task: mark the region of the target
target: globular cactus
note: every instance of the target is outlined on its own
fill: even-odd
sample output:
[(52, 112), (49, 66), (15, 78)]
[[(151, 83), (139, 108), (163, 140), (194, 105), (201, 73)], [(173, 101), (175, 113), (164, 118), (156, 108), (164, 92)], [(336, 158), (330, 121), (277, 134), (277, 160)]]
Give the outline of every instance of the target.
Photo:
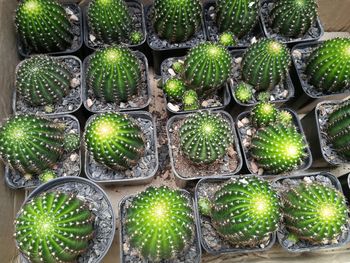
[(220, 34), (218, 40), (219, 44), (224, 45), (222, 46), (228, 47), (237, 45), (237, 41), (235, 35), (232, 33), (228, 31), (229, 32), (224, 32)]
[(133, 45), (137, 45), (141, 43), (144, 39), (144, 36), (142, 32), (135, 30), (137, 31), (132, 31), (130, 34), (130, 43)]
[(235, 96), (238, 101), (242, 103), (246, 103), (253, 99), (253, 93), (252, 86), (246, 83), (242, 82), (240, 82), (237, 86), (234, 91)]
[(210, 164), (222, 158), (226, 154), (229, 147), (233, 142), (233, 136), (230, 124), (223, 116), (217, 113), (212, 113), (208, 111), (201, 111), (188, 116), (185, 120), (180, 129), (180, 146), (183, 153), (188, 159), (195, 163), (202, 164)]
[(251, 146), (251, 154), (258, 164), (258, 165), (271, 174), (279, 174), (291, 171), (300, 165), (306, 155), (305, 150), (307, 146), (303, 139), (303, 137), (296, 129), (294, 125), (285, 125), (278, 123), (259, 129), (252, 139)]
[(261, 102), (269, 102), (270, 98), (270, 93), (267, 91), (263, 91), (259, 93), (257, 97), (257, 100)]
[(184, 42), (190, 39), (199, 29), (201, 25), (201, 21), (202, 9), (201, 4), (199, 0), (155, 0), (153, 5), (152, 14), (152, 21), (153, 27), (158, 36), (162, 39), (166, 39), (169, 43), (177, 43)]
[(251, 118), (253, 123), (259, 127), (264, 126), (266, 126), (272, 124), (276, 120), (278, 113), (278, 111), (274, 104), (266, 102), (261, 102), (254, 106), (254, 107), (251, 112)]
[(187, 247), (191, 244), (194, 238), (195, 229), (194, 218), (190, 200), (181, 191), (168, 188), (163, 186), (158, 188), (150, 187), (133, 198), (130, 205), (126, 211), (126, 231), (129, 237), (131, 246), (137, 249), (140, 255), (147, 260), (154, 262), (158, 262), (162, 260), (172, 259), (182, 252), (186, 251)]
[(132, 19), (127, 6), (124, 0), (92, 0), (89, 4), (87, 10), (87, 18), (89, 27), (91, 31), (96, 37), (98, 39), (108, 44), (119, 44), (124, 41), (125, 42), (128, 40), (132, 29)]
[(65, 50), (71, 46), (73, 41), (72, 25), (69, 20), (63, 6), (56, 1), (52, 0), (22, 0), (19, 4), (16, 10), (15, 23), (19, 38), (28, 50), (38, 53), (61, 51)]
[(285, 224), (287, 229), (301, 240), (305, 240), (313, 244), (322, 244), (331, 242), (341, 234), (348, 222), (348, 211), (345, 198), (342, 193), (335, 189), (318, 183), (300, 183), (299, 185), (294, 187), (283, 195), (283, 211)]
[(52, 170), (47, 170), (45, 171), (38, 176), (40, 182), (42, 183), (46, 183), (56, 178), (57, 178), (57, 177), (56, 173)]
[(276, 120), (277, 122), (282, 124), (285, 125), (293, 125), (293, 117), (291, 113), (285, 110), (282, 110), (278, 112)]
[(52, 168), (63, 154), (64, 131), (64, 127), (58, 123), (55, 123), (51, 120), (41, 117), (33, 115), (16, 115), (5, 122), (0, 128), (0, 155), (4, 162), (8, 164), (14, 169), (23, 174), (38, 174), (49, 168)]
[(46, 262), (58, 263), (61, 262), (77, 262), (78, 256), (85, 252), (89, 246), (89, 240), (93, 239), (94, 229), (94, 217), (89, 208), (87, 203), (81, 200), (74, 195), (56, 191), (51, 192), (47, 192), (33, 198), (22, 207), (15, 221), (15, 236), (19, 250), (33, 263)]
[(26, 60), (18, 67), (15, 85), (18, 92), (28, 104), (35, 106), (48, 105), (56, 103), (62, 100), (62, 98), (68, 94), (70, 88), (71, 74), (67, 67), (56, 59), (48, 56), (34, 56)]
[(242, 62), (242, 74), (244, 79), (250, 84), (254, 86), (256, 90), (268, 90), (273, 88), (286, 78), (291, 61), (289, 50), (286, 45), (275, 40), (269, 39), (261, 39), (250, 46), (244, 54)]
[(179, 60), (177, 61), (172, 64), (172, 69), (173, 69), (175, 73), (179, 74), (183, 72), (184, 70), (184, 64), (181, 60), (181, 63)]
[(193, 90), (189, 90), (185, 91), (182, 98), (182, 102), (184, 109), (184, 111), (188, 111), (195, 110), (199, 109), (200, 105), (197, 93)]
[(259, 12), (260, 4), (259, 0), (233, 0), (217, 0), (217, 22), (220, 32), (230, 31), (234, 34), (239, 38), (245, 36), (254, 27), (258, 20), (258, 16)]
[(76, 150), (80, 147), (80, 135), (76, 133), (69, 133), (65, 135), (64, 144), (64, 148), (66, 152), (72, 152)]
[(185, 62), (184, 76), (187, 84), (196, 91), (199, 97), (205, 97), (215, 92), (216, 90), (224, 85), (229, 77), (232, 66), (232, 59), (230, 54), (226, 48), (218, 44), (208, 42), (204, 42), (192, 48), (186, 57)]
[(186, 89), (186, 85), (185, 84), (181, 79), (175, 78), (170, 78), (172, 79), (168, 79), (164, 85), (164, 87), (163, 89), (167, 97), (171, 100), (176, 101), (180, 101)]
[(84, 136), (86, 147), (95, 160), (109, 168), (115, 170), (125, 170), (137, 164), (145, 149), (145, 144), (142, 131), (132, 118), (124, 114), (108, 112), (96, 115), (86, 127)]
[(131, 96), (137, 94), (141, 76), (141, 71), (139, 59), (128, 48), (116, 46), (112, 46), (95, 52), (90, 58), (86, 75), (86, 81), (89, 89), (93, 90), (96, 97), (100, 98), (107, 102), (125, 102), (129, 100)]
[(327, 40), (316, 49), (310, 56), (307, 63), (306, 70), (310, 82), (317, 90), (329, 93), (339, 91), (349, 86), (350, 84), (350, 38), (334, 38), (336, 39)]

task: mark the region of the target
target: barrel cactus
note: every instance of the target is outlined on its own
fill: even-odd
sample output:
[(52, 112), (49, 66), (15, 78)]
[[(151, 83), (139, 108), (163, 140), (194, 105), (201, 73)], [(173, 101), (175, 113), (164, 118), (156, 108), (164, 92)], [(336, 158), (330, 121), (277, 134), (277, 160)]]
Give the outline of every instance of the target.
[(85, 252), (89, 246), (89, 241), (93, 238), (94, 230), (94, 217), (90, 210), (86, 202), (81, 200), (74, 195), (56, 191), (51, 192), (46, 192), (33, 198), (22, 207), (15, 221), (15, 236), (17, 245), (23, 254), (31, 260), (29, 261), (34, 263), (43, 262), (76, 262), (78, 256)]
[(109, 168), (115, 170), (123, 170), (128, 169), (137, 164), (145, 149), (145, 144), (142, 131), (132, 118), (124, 114), (108, 112), (96, 115), (93, 118), (87, 125), (85, 131), (84, 136), (86, 147), (95, 160)]
[(102, 99), (107, 102), (125, 102), (129, 100), (131, 96), (137, 94), (141, 76), (140, 60), (133, 53), (131, 50), (125, 47), (112, 46), (110, 47), (96, 51), (90, 58), (86, 75), (86, 81), (89, 89), (93, 90), (95, 96)]
[(200, 105), (197, 93), (193, 90), (188, 90), (184, 92), (182, 99), (182, 103), (185, 111), (188, 111), (195, 110), (199, 109)]
[(153, 262), (170, 259), (175, 257), (180, 253), (185, 251), (194, 238), (195, 228), (193, 212), (190, 202), (190, 198), (186, 197), (180, 190), (174, 190), (164, 186), (158, 188), (150, 187), (145, 190), (134, 197), (126, 211), (126, 222), (125, 227), (132, 247), (136, 248), (141, 257)]
[(251, 112), (251, 118), (253, 123), (259, 127), (264, 126), (266, 126), (272, 124), (276, 120), (278, 113), (278, 111), (274, 104), (267, 102), (261, 102), (254, 106), (254, 107)]
[(38, 174), (49, 168), (52, 168), (57, 162), (64, 152), (63, 142), (64, 144), (64, 127), (58, 123), (55, 123), (51, 120), (41, 117), (33, 115), (17, 115), (6, 121), (0, 128), (0, 155), (2, 159), (14, 169), (23, 174)]
[(219, 44), (224, 45), (222, 46), (228, 47), (237, 45), (237, 41), (235, 35), (232, 33), (228, 31), (226, 32), (224, 32), (219, 35), (218, 40)]
[(184, 42), (190, 39), (199, 29), (201, 25), (201, 21), (202, 9), (201, 4), (199, 0), (155, 0), (153, 5), (152, 14), (152, 21), (154, 29), (157, 34), (161, 39), (165, 39), (171, 43), (177, 43)]
[(71, 74), (67, 67), (63, 63), (52, 57), (40, 55), (42, 56), (34, 56), (22, 62), (19, 66), (17, 72), (15, 85), (18, 92), (28, 104), (35, 106), (48, 105), (56, 103), (62, 100), (62, 98), (68, 94), (70, 88)]
[(310, 83), (318, 90), (327, 93), (339, 91), (350, 86), (350, 38), (334, 38), (336, 39), (327, 40), (322, 44), (311, 54), (307, 63), (306, 72), (309, 78)]
[(250, 46), (244, 54), (242, 62), (242, 74), (244, 79), (250, 84), (254, 86), (256, 90), (268, 90), (273, 88), (286, 78), (291, 61), (289, 50), (286, 45), (275, 40), (269, 39), (261, 39)]
[(26, 48), (31, 51), (38, 53), (54, 52), (59, 51), (63, 51), (72, 46), (73, 39), (72, 26), (62, 5), (53, 0), (22, 0), (19, 4), (16, 10), (15, 23), (19, 38)]
[(233, 142), (233, 136), (230, 124), (223, 116), (217, 113), (212, 113), (208, 111), (201, 111), (188, 116), (185, 120), (180, 129), (180, 142), (181, 150), (188, 159), (195, 163), (202, 164), (200, 163), (208, 164), (212, 163), (222, 158), (226, 154), (229, 147)]
[(165, 93), (170, 100), (176, 101), (180, 101), (186, 89), (186, 86), (184, 82), (180, 79), (176, 78), (171, 78), (173, 79), (168, 79), (164, 85), (164, 87), (163, 89)]
[(240, 82), (237, 86), (234, 91), (235, 98), (240, 102), (242, 103), (246, 103), (253, 99), (253, 93), (252, 86), (246, 83), (242, 82)]

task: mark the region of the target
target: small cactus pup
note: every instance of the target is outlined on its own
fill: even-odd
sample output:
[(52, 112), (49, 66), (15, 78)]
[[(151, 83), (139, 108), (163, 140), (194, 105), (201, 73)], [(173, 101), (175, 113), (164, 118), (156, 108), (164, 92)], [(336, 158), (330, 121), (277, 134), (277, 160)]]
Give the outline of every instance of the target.
[(22, 62), (19, 66), (16, 75), (15, 87), (19, 94), (29, 105), (34, 106), (50, 105), (59, 102), (68, 94), (70, 87), (70, 82), (72, 78), (71, 74), (67, 67), (63, 63), (52, 57), (41, 55), (39, 56), (34, 56)]
[(200, 105), (197, 93), (193, 90), (189, 90), (185, 91), (182, 98), (182, 102), (184, 110), (185, 111), (191, 111), (196, 110), (200, 108)]
[(69, 133), (65, 135), (64, 142), (64, 148), (66, 152), (72, 152), (78, 149), (79, 149), (80, 145), (80, 135), (76, 133)]
[(113, 170), (125, 170), (130, 168), (137, 164), (145, 149), (145, 144), (142, 131), (132, 118), (124, 114), (108, 112), (108, 113), (97, 114), (93, 118), (87, 125), (85, 130), (84, 137), (86, 148), (93, 157), (95, 161)]
[(4, 162), (8, 164), (9, 166), (23, 175), (28, 174), (39, 174), (45, 170), (53, 167), (62, 155), (64, 151), (63, 142), (64, 144), (64, 127), (58, 123), (55, 123), (51, 120), (41, 117), (33, 115), (17, 115), (7, 120), (0, 128), (0, 155)]
[(246, 103), (253, 99), (253, 93), (252, 86), (244, 82), (240, 82), (235, 89), (234, 92), (235, 97), (238, 101), (242, 103)]
[(17, 6), (15, 18), (15, 23), (19, 39), (30, 52), (43, 53), (63, 51), (71, 47), (73, 40), (72, 25), (69, 20), (66, 12), (62, 5), (53, 0), (23, 0)]
[(188, 116), (180, 127), (180, 147), (184, 155), (191, 161), (196, 164), (210, 164), (224, 157), (228, 149), (233, 143), (233, 138), (232, 129), (230, 123), (220, 114), (207, 111), (201, 111)]
[(135, 30), (130, 33), (130, 43), (133, 45), (137, 45), (142, 44), (140, 43), (144, 40), (144, 36), (142, 32)]
[(280, 123), (284, 125), (293, 125), (293, 117), (291, 113), (286, 110), (282, 110), (278, 112), (277, 117), (276, 119), (278, 123)]
[(180, 101), (186, 89), (186, 86), (183, 80), (176, 78), (171, 78), (166, 81), (163, 88), (164, 92), (168, 98), (172, 101)]
[(15, 221), (15, 238), (18, 249), (32, 262), (50, 262), (54, 263), (65, 262), (76, 262), (78, 257), (88, 249), (89, 241), (93, 238), (94, 232), (94, 216), (89, 209), (88, 204), (72, 194), (67, 194), (62, 192), (55, 191), (51, 192), (46, 192), (40, 195), (34, 197), (21, 208)]
[(308, 60), (306, 68), (306, 74), (308, 75), (309, 81), (317, 90), (327, 93), (337, 92), (350, 87), (350, 38), (335, 38), (324, 42), (315, 50), (313, 51)]
[(261, 91), (273, 89), (278, 84), (282, 82), (286, 78), (291, 61), (290, 53), (286, 45), (275, 40), (269, 39), (260, 39), (249, 47), (244, 54), (242, 62), (242, 75), (246, 82), (254, 86), (257, 91)]
[(299, 37), (305, 34), (310, 28), (317, 18), (317, 4), (316, 0), (282, 0), (276, 2), (270, 14), (273, 28), (277, 32), (284, 36), (293, 37)]
[(202, 9), (201, 4), (199, 0), (155, 0), (153, 5), (152, 14), (152, 21), (153, 27), (159, 38), (164, 39), (171, 43), (179, 43), (184, 42), (192, 38), (199, 29), (201, 25), (201, 21)]
[(219, 44), (220, 44), (226, 47), (231, 47), (237, 45), (237, 41), (235, 35), (233, 33), (229, 32), (224, 32), (219, 35), (218, 40)]
[(107, 102), (113, 102), (117, 103), (122, 102), (127, 102), (131, 96), (137, 94), (141, 77), (140, 61), (134, 53), (129, 48), (118, 46), (112, 46), (107, 48), (97, 51), (90, 57), (86, 74), (86, 80), (88, 88), (92, 90), (97, 98), (99, 98)]
[(274, 104), (267, 102), (261, 102), (254, 106), (254, 107), (251, 112), (251, 117), (252, 121), (256, 126), (260, 127), (270, 125), (276, 120), (278, 113), (278, 111)]
[(180, 253), (185, 253), (190, 244), (194, 241), (195, 229), (193, 210), (190, 200), (184, 193), (179, 190), (174, 190), (164, 186), (158, 188), (154, 187), (150, 187), (138, 194), (131, 200), (131, 204), (126, 209), (126, 220), (125, 227), (132, 247), (136, 248), (141, 257), (152, 262), (157, 262), (164, 260), (176, 258)]
[(56, 178), (57, 178), (57, 176), (55, 172), (51, 170), (47, 170), (45, 171), (38, 176), (40, 182), (42, 183), (46, 183)]
[(184, 62), (179, 60), (175, 62), (172, 65), (172, 69), (173, 69), (175, 73), (179, 74), (183, 72), (184, 70)]
[(270, 100), (270, 93), (267, 91), (263, 91), (259, 93), (257, 97), (257, 100), (261, 102), (269, 102)]

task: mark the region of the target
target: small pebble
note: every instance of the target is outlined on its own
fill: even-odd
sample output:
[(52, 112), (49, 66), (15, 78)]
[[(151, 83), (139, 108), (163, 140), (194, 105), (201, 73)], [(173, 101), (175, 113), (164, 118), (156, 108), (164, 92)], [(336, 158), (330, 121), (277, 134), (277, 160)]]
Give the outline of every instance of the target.
[(91, 99), (87, 99), (86, 103), (88, 108), (89, 108), (93, 105), (93, 101)]
[(74, 162), (78, 159), (79, 155), (75, 153), (74, 153), (69, 156), (71, 157), (69, 157), (72, 162)]
[(79, 78), (73, 78), (70, 82), (70, 86), (73, 88), (75, 88), (79, 86), (80, 84), (81, 83)]
[(73, 21), (79, 21), (79, 19), (76, 15), (72, 15), (71, 17), (70, 15), (70, 20)]
[(169, 68), (168, 71), (171, 76), (176, 76), (176, 75), (175, 71), (171, 68)]
[(303, 58), (302, 57), (302, 53), (300, 51), (296, 49), (297, 50), (294, 50), (292, 55), (296, 58), (299, 59)]
[(181, 111), (180, 110), (180, 109), (178, 105), (175, 105), (169, 102), (167, 105), (170, 111), (171, 110), (175, 112)]
[(96, 37), (94, 35), (91, 34), (90, 33), (89, 38), (93, 43), (96, 39)]
[(248, 118), (246, 117), (242, 119), (241, 122), (245, 125), (249, 123), (250, 122)]

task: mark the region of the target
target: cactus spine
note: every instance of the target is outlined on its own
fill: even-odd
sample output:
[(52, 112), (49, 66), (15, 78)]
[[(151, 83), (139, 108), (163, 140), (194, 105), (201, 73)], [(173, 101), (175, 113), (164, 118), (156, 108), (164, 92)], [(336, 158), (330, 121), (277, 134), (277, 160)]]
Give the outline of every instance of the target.
[(263, 126), (267, 126), (275, 121), (278, 114), (278, 110), (277, 109), (272, 103), (264, 102), (260, 102), (252, 109), (251, 114), (251, 118), (253, 123), (259, 127)]
[(165, 93), (170, 100), (176, 101), (180, 101), (186, 89), (185, 83), (180, 79), (174, 78), (167, 80), (163, 88)]
[(197, 93), (193, 90), (189, 90), (185, 91), (182, 98), (182, 102), (184, 109), (184, 111), (188, 111), (195, 110), (199, 109), (200, 105)]

